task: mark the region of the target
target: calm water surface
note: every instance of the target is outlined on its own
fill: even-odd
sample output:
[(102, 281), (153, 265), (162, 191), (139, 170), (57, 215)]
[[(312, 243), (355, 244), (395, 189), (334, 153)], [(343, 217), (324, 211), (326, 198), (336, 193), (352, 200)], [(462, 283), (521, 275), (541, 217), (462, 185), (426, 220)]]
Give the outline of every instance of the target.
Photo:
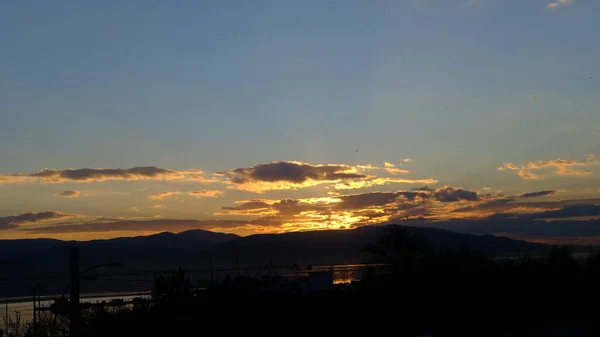
[[(137, 291), (93, 293), (82, 293), (81, 302), (95, 303), (104, 301), (108, 302), (114, 299), (122, 299), (125, 301), (129, 301), (136, 297), (148, 297), (147, 293), (152, 285), (153, 279), (152, 274), (146, 277), (136, 276), (124, 276), (118, 279), (93, 281), (97, 283), (104, 281), (111, 281), (111, 286), (118, 282), (122, 282), (124, 286), (130, 284), (132, 281), (138, 283)], [(310, 272), (332, 270), (335, 284), (346, 283), (360, 279), (362, 271), (368, 266), (360, 264), (355, 265), (315, 266), (310, 271), (305, 268), (291, 269), (279, 269), (271, 271), (272, 274), (278, 274), (284, 277), (293, 278), (307, 277)], [(31, 321), (33, 317), (33, 305), (30, 297), (13, 297), (8, 299), (8, 314), (13, 321), (19, 313), (21, 322)], [(193, 283), (205, 281), (211, 279), (209, 273), (190, 273), (189, 276)], [(47, 307), (51, 305), (54, 299), (58, 298), (62, 295), (53, 295), (41, 296), (40, 301), (42, 307)], [(1, 308), (0, 325), (0, 329), (5, 329), (4, 324), (6, 312), (6, 305), (3, 300)], [(227, 274), (234, 278), (238, 273), (224, 272), (215, 272), (214, 279), (224, 279)], [(264, 271), (243, 271), (240, 273), (252, 276), (257, 276), (264, 275)]]

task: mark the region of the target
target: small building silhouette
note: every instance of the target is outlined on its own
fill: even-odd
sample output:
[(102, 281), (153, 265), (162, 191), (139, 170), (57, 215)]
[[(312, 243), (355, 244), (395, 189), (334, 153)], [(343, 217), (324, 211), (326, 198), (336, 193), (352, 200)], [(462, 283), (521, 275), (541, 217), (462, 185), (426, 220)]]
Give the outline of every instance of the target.
[(324, 291), (328, 291), (333, 289), (333, 273), (330, 271), (320, 271), (316, 272), (309, 272), (307, 282), (305, 289), (305, 291), (310, 292)]

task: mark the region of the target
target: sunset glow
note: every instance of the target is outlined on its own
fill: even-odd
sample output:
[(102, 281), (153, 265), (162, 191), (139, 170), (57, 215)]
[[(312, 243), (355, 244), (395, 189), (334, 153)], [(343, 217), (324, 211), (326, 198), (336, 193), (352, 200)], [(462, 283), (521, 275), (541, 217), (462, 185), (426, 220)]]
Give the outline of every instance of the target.
[(12, 33), (2, 54), (0, 146), (0, 239), (25, 238), (95, 239), (200, 229), (245, 235), (315, 230), (346, 229), (390, 223), (431, 226), (473, 234), (496, 234), (541, 242), (599, 242), (600, 194), (600, 52), (596, 28), (600, 1), (447, 1), (362, 1), (345, 4), (263, 2), (193, 2), (143, 7), (130, 3), (65, 6), (64, 11), (47, 2), (27, 11), (16, 5), (2, 5), (0, 28)]

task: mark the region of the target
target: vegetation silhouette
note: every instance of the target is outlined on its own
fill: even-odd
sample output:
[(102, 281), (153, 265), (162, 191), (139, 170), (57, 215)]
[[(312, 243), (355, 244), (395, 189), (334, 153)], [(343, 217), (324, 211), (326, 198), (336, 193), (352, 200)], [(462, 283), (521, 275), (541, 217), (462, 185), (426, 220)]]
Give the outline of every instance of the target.
[[(330, 291), (306, 291), (306, 279), (291, 279), (270, 273), (257, 278), (241, 275), (195, 288), (181, 267), (174, 273), (157, 275), (152, 290), (152, 303), (135, 304), (128, 307), (94, 307), (82, 313), (82, 336), (193, 336), (209, 333), (261, 333), (265, 334), (300, 333), (372, 334), (391, 333), (402, 336), (469, 336), (473, 335), (498, 336), (599, 336), (600, 332), (595, 321), (598, 316), (596, 305), (599, 299), (600, 253), (592, 249), (586, 257), (576, 258), (569, 247), (554, 247), (544, 256), (531, 256), (527, 250), (501, 257), (490, 256), (462, 244), (455, 249), (433, 249), (423, 236), (403, 226), (389, 226), (387, 231), (376, 241), (362, 249), (368, 256), (368, 262), (375, 264), (365, 269), (361, 280), (335, 287)], [(50, 315), (40, 317), (37, 336), (67, 336), (65, 317), (58, 321), (58, 327), (52, 327)], [(21, 324), (15, 336), (32, 336), (31, 325)]]

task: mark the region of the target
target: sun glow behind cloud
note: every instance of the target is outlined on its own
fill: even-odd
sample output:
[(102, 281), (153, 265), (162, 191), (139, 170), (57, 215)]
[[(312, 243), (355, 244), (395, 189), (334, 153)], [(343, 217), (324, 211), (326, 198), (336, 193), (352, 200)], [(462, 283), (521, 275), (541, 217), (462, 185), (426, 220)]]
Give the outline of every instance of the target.
[[(587, 209), (585, 205), (593, 206), (593, 202), (540, 201), (541, 198), (554, 198), (559, 194), (558, 190), (525, 191), (508, 197), (499, 191), (493, 193), (491, 188), (467, 189), (453, 186), (429, 187), (438, 183), (437, 179), (417, 177), (410, 169), (398, 168), (411, 160), (403, 160), (398, 165), (387, 161), (380, 165), (311, 164), (295, 161), (277, 161), (219, 172), (208, 175), (197, 169), (182, 171), (153, 168), (135, 169), (84, 169), (39, 171), (43, 174), (6, 174), (1, 176), (4, 183), (14, 183), (11, 179), (25, 179), (19, 183), (32, 183), (34, 178), (43, 184), (50, 182), (54, 184), (88, 182), (103, 182), (112, 180), (161, 182), (161, 186), (179, 187), (146, 194), (146, 188), (139, 189), (147, 203), (128, 206), (129, 216), (107, 217), (53, 211), (9, 215), (0, 219), (2, 229), (20, 237), (46, 237), (69, 238), (91, 235), (95, 237), (119, 236), (128, 233), (149, 233), (198, 229), (229, 232), (244, 235), (258, 233), (277, 233), (295, 231), (335, 229), (346, 229), (392, 222), (419, 221), (435, 226), (459, 220), (468, 221), (491, 221), (496, 218), (519, 219), (526, 217), (536, 221), (561, 221), (583, 215), (594, 218), (596, 209)], [(513, 172), (522, 179), (537, 180), (550, 175), (575, 177), (591, 174), (588, 170), (598, 163), (594, 155), (587, 155), (584, 161), (558, 159), (533, 161), (519, 165), (504, 161), (498, 171)], [(184, 207), (194, 207), (208, 203), (222, 205), (197, 219), (163, 216), (152, 212), (175, 214)], [(79, 190), (61, 190), (55, 193), (66, 202), (78, 202)], [(269, 198), (261, 196), (295, 194), (303, 189), (322, 196), (302, 196)], [(578, 213), (554, 213), (578, 205)], [(260, 195), (261, 198), (237, 198), (240, 194), (248, 196)], [(421, 186), (414, 188), (406, 188), (416, 184)]]

